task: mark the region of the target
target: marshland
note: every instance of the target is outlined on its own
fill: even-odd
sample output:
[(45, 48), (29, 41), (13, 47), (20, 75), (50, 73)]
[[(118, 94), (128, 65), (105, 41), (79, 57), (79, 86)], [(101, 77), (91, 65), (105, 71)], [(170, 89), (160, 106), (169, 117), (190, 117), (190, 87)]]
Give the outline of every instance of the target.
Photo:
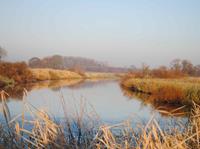
[[(24, 62), (19, 62), (15, 63), (0, 61), (1, 75), (1, 132), (0, 130), (1, 139), (0, 143), (2, 147), (13, 148), (102, 148), (196, 148), (200, 147), (199, 141), (199, 114), (200, 108), (199, 104), (200, 100), (200, 79), (198, 75), (199, 70), (187, 60), (179, 61), (180, 69), (175, 69), (175, 64), (170, 67), (160, 67), (152, 69), (143, 64), (142, 68), (133, 70), (127, 69), (127, 72), (114, 72), (110, 71), (106, 72), (96, 72), (86, 71), (78, 67), (68, 69), (42, 68), (36, 68)], [(186, 72), (184, 66), (185, 61), (193, 66)]]
[(43, 1), (39, 0), (20, 1), (16, 0), (10, 1), (0, 0), (0, 18), (1, 22), (0, 29), (0, 149), (47, 149), (61, 149), (65, 148), (74, 149), (156, 149), (200, 149), (200, 62), (199, 55), (200, 23), (199, 19), (200, 13), (200, 1), (196, 0), (140, 1), (133, 1), (127, 0), (123, 1), (109, 0), (93, 1), (89, 0), (85, 1), (47, 0)]

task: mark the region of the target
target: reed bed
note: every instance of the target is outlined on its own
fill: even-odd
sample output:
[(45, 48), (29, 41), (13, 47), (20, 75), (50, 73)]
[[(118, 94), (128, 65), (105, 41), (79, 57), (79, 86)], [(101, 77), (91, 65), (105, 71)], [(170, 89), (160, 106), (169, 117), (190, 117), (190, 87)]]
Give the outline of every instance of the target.
[[(157, 109), (157, 113), (158, 112), (163, 116), (167, 116), (167, 117), (171, 116), (176, 117), (186, 117), (190, 111), (191, 110), (191, 106), (185, 105), (173, 104), (160, 102), (156, 102), (155, 97), (148, 94), (146, 94), (138, 92), (134, 92), (128, 89), (121, 86), (121, 89), (123, 93), (123, 95), (127, 97), (131, 100), (136, 100), (140, 101), (142, 106), (147, 106), (147, 105), (152, 107), (152, 109)], [(163, 111), (167, 111), (168, 112), (163, 112)]]
[(197, 103), (200, 103), (200, 85), (199, 78), (195, 78), (175, 79), (160, 79), (146, 78), (141, 79), (135, 78), (130, 78), (122, 81), (121, 84), (124, 87), (134, 92), (137, 92), (151, 95), (156, 102), (172, 103), (183, 104), (192, 104), (193, 101)]
[(98, 79), (96, 80), (101, 79), (115, 79), (119, 77), (114, 73), (104, 73), (100, 72), (102, 73), (94, 72), (86, 72), (85, 74), (85, 78), (90, 79)]
[[(27, 102), (24, 97), (24, 108), (22, 114), (12, 117), (5, 99), (8, 94), (1, 90), (2, 107), (2, 111), (5, 121), (0, 124), (0, 144), (6, 148), (78, 148), (76, 149), (92, 148), (125, 149), (133, 148), (140, 149), (153, 149), (158, 148), (169, 149), (173, 148), (177, 149), (194, 148), (200, 148), (200, 137), (199, 139), (200, 131), (200, 106), (194, 103), (190, 115), (187, 125), (179, 125), (180, 128), (169, 126), (169, 130), (162, 129), (154, 117), (152, 117), (146, 125), (138, 125), (138, 127), (133, 127), (130, 121), (126, 121), (120, 124), (114, 125), (107, 125), (98, 121), (98, 115), (92, 110), (88, 110), (85, 102), (81, 100), (78, 110), (75, 109), (76, 117), (71, 118), (69, 112), (68, 114), (65, 101), (61, 93), (60, 96), (63, 107), (63, 111), (65, 116), (64, 121), (58, 121), (43, 110), (35, 107)], [(32, 115), (32, 119), (26, 119), (26, 113), (28, 112)], [(27, 94), (25, 90), (24, 96)]]
[(40, 68), (33, 68), (35, 69), (30, 69), (33, 75), (34, 79), (38, 81), (53, 80), (57, 80), (74, 79), (97, 79), (114, 79), (118, 78), (116, 74), (112, 73), (102, 73), (92, 72), (80, 73), (75, 71), (65, 70), (60, 70), (44, 68), (38, 69)]
[(82, 79), (82, 76), (79, 74), (78, 73), (66, 70), (62, 70), (48, 69), (30, 69), (32, 73), (34, 78), (38, 81), (51, 80), (55, 80), (70, 79)]

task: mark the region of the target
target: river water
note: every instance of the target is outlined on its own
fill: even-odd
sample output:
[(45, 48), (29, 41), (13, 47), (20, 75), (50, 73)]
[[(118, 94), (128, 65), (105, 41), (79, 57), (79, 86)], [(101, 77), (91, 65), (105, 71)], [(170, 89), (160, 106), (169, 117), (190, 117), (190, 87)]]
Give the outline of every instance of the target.
[[(58, 81), (44, 82), (30, 85), (32, 86), (23, 88), (28, 88), (28, 92), (22, 101), (23, 89), (19, 89), (19, 91), (11, 91), (10, 96), (7, 100), (8, 107), (12, 117), (13, 117), (23, 112), (24, 108), (23, 109), (24, 105), (23, 101), (25, 101), (30, 105), (38, 109), (42, 109), (49, 113), (52, 116), (56, 118), (61, 119), (64, 117), (63, 102), (65, 103), (64, 108), (66, 112), (72, 117), (78, 113), (76, 112), (82, 113), (81, 109), (86, 109), (88, 113), (92, 113), (96, 115), (102, 122), (107, 123), (119, 123), (126, 120), (131, 120), (134, 122), (142, 121), (146, 122), (153, 117), (160, 122), (163, 123), (182, 121), (186, 121), (188, 119), (184, 116), (180, 116), (172, 117), (168, 115), (161, 113), (156, 110), (155, 106), (149, 103), (144, 103), (144, 101), (134, 96), (128, 95), (128, 93), (121, 88), (117, 80), (87, 80), (85, 81), (79, 80), (75, 81)], [(32, 115), (27, 113), (26, 116), (29, 117)]]

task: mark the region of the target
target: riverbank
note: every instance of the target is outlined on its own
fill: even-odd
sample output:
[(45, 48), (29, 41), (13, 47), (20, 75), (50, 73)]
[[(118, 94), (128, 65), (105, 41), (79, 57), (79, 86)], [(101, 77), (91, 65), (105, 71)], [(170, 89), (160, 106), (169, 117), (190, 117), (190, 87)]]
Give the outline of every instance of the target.
[(72, 79), (82, 79), (82, 75), (79, 74), (71, 71), (66, 70), (62, 70), (48, 69), (30, 69), (31, 73), (33, 74), (33, 78), (37, 81), (41, 81), (54, 80)]
[(3, 62), (5, 63), (0, 63), (0, 88), (4, 88), (11, 87), (17, 85), (30, 83), (42, 81), (61, 80), (68, 80), (77, 79), (79, 80), (92, 79), (96, 80), (101, 79), (115, 79), (119, 78), (121, 74), (110, 73), (92, 72), (82, 72), (70, 70), (63, 70), (49, 69), (43, 68), (33, 69), (29, 68), (25, 63), (22, 62), (16, 63)]
[(128, 78), (124, 79), (121, 83), (121, 86), (133, 92), (150, 95), (153, 102), (159, 102), (177, 104), (184, 104), (182, 105), (188, 104), (192, 104), (193, 101), (199, 104), (200, 102), (200, 78), (191, 78), (187, 77), (189, 78), (173, 79), (166, 79), (146, 78)]
[(119, 77), (116, 74), (112, 73), (108, 73), (92, 72), (79, 73), (67, 70), (63, 70), (47, 69), (30, 69), (33, 75), (33, 77), (36, 81), (40, 81), (55, 80), (73, 79), (99, 79), (105, 78), (115, 79)]
[(77, 69), (61, 70), (56, 69), (38, 68), (31, 68), (24, 62), (14, 62), (16, 63), (8, 62), (0, 62), (0, 88), (3, 88), (11, 86), (16, 85), (31, 83), (39, 81), (61, 80), (76, 79), (115, 79), (120, 77), (121, 75), (120, 73), (114, 74), (116, 73), (111, 73), (91, 72), (85, 72)]

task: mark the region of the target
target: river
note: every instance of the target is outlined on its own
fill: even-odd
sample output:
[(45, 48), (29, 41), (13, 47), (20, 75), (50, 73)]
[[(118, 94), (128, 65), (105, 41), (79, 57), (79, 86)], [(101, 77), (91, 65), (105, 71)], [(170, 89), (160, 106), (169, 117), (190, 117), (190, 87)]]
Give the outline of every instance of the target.
[[(161, 123), (174, 123), (180, 121), (186, 121), (187, 119), (184, 115), (180, 115), (173, 117), (155, 110), (157, 109), (152, 104), (143, 102), (144, 101), (134, 96), (128, 95), (128, 93), (121, 88), (117, 80), (88, 80), (84, 81), (80, 80), (74, 81), (54, 81), (37, 83), (27, 87), (23, 87), (28, 89), (28, 92), (24, 99), (28, 104), (38, 109), (42, 109), (49, 113), (52, 116), (58, 119), (64, 118), (63, 103), (64, 101), (65, 105), (65, 111), (67, 111), (68, 115), (73, 117), (78, 113), (76, 112), (82, 113), (81, 109), (86, 109), (88, 113), (95, 113), (98, 118), (104, 123), (109, 123), (113, 124), (122, 122), (126, 120), (130, 120), (134, 123), (141, 122), (147, 122), (153, 117)], [(19, 114), (23, 112), (24, 108), (24, 104), (22, 98), (23, 93), (22, 90), (24, 89), (19, 89), (19, 91), (10, 91), (11, 96), (7, 99), (7, 103), (12, 117), (14, 117)], [(31, 117), (31, 114), (26, 113), (26, 117)]]

